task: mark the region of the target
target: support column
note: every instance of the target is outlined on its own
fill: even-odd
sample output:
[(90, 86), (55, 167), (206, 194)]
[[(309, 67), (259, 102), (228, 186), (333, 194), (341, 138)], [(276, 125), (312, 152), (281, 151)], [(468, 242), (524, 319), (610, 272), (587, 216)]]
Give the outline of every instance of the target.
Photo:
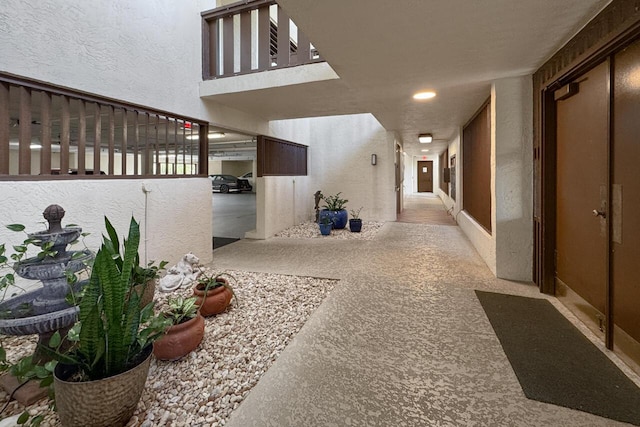
[(533, 146), (532, 121), (533, 108), (532, 101), (532, 76), (523, 76), (495, 81), (492, 87), (492, 122), (494, 154), (493, 158), (495, 191), (492, 224), (496, 241), (496, 275), (501, 278), (526, 281), (532, 280), (533, 248), (533, 162), (532, 154)]

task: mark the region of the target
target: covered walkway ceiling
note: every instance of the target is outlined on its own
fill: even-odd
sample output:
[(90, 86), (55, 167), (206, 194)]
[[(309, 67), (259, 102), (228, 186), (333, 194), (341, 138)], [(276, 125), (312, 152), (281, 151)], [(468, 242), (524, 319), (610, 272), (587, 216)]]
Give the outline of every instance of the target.
[[(335, 82), (336, 90), (331, 90), (331, 81), (321, 83), (323, 95), (313, 97), (315, 92), (304, 84), (218, 97), (219, 102), (271, 119), (363, 112), (371, 112), (387, 130), (396, 131), (410, 154), (419, 154), (418, 133), (433, 133), (435, 140), (430, 148), (436, 153), (444, 150), (446, 144), (489, 96), (491, 82), (501, 78), (531, 74), (608, 4), (609, 0), (352, 0), (278, 0), (279, 4), (310, 39), (339, 77)], [(428, 88), (438, 93), (435, 99), (418, 102), (411, 98), (414, 93)], [(286, 91), (286, 109), (277, 104), (283, 99), (281, 91)]]

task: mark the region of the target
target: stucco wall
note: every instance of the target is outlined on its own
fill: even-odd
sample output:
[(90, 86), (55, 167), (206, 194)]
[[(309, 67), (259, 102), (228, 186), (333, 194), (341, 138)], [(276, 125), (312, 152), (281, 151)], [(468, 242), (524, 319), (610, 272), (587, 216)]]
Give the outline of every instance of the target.
[[(91, 234), (85, 238), (85, 244), (92, 250), (98, 250), (104, 231), (104, 215), (108, 217), (121, 235), (126, 235), (132, 214), (140, 222), (142, 235), (139, 251), (141, 260), (167, 260), (173, 265), (189, 250), (198, 255), (204, 264), (212, 261), (212, 210), (210, 184), (209, 178), (191, 178), (187, 179), (111, 180), (83, 180), (0, 182), (0, 193), (4, 199), (0, 209), (0, 243), (7, 243), (7, 247), (22, 242), (26, 235), (6, 230), (6, 224), (17, 223), (25, 225), (29, 233), (46, 229), (46, 223), (42, 216), (44, 209), (51, 204), (60, 204), (67, 211), (62, 224), (76, 224), (82, 227), (83, 231)], [(144, 187), (148, 192), (145, 197)]]
[[(304, 200), (313, 208), (313, 193), (320, 189), (325, 196), (342, 192), (341, 197), (348, 199), (347, 209), (356, 209), (362, 206), (361, 216), (364, 220), (391, 221), (396, 218), (394, 133), (386, 131), (372, 115), (368, 114), (350, 115), (276, 121), (271, 123), (271, 129), (274, 136), (304, 144), (309, 146), (309, 169), (310, 187)], [(371, 154), (377, 154), (377, 162), (375, 166), (371, 164)]]
[(177, 2), (169, 0), (159, 0), (152, 3), (120, 0), (107, 1), (91, 0), (80, 1), (58, 0), (27, 1), (19, 0), (4, 0), (0, 17), (0, 70), (60, 85), (198, 118), (203, 118), (203, 110), (198, 95), (198, 83), (201, 79), (201, 29), (200, 12), (216, 6), (214, 1)]

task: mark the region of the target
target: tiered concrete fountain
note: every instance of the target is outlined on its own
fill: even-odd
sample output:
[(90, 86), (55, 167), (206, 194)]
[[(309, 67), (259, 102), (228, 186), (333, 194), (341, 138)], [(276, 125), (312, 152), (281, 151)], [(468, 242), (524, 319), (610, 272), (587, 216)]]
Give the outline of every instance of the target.
[[(54, 242), (51, 250), (57, 252), (55, 256), (42, 258), (34, 257), (18, 262), (12, 267), (21, 278), (41, 281), (43, 286), (31, 291), (19, 295), (0, 303), (0, 333), (8, 335), (39, 335), (38, 346), (47, 345), (52, 334), (59, 329), (65, 331), (75, 323), (79, 307), (66, 303), (66, 296), (71, 290), (66, 273), (76, 273), (85, 268), (87, 263), (94, 257), (93, 253), (87, 249), (80, 251), (67, 251), (65, 247), (80, 236), (82, 231), (80, 227), (61, 227), (61, 221), (65, 213), (64, 209), (57, 205), (49, 205), (42, 214), (49, 224), (48, 230), (29, 234), (35, 245), (41, 246), (48, 242)], [(19, 387), (19, 382), (12, 375), (6, 374), (0, 377), (0, 385), (9, 393), (17, 390), (14, 397), (24, 405), (28, 405), (45, 396), (47, 392), (45, 388), (40, 388), (36, 382), (31, 381), (24, 387)], [(47, 359), (35, 347), (34, 360), (42, 362)], [(79, 291), (86, 281), (79, 281), (74, 286), (74, 291)]]
[[(55, 256), (42, 258), (34, 257), (15, 263), (14, 269), (19, 276), (28, 279), (41, 281), (43, 286), (34, 290), (15, 296), (0, 304), (0, 333), (11, 335), (22, 335), (39, 334), (39, 344), (47, 344), (50, 336), (56, 331), (70, 327), (75, 321), (78, 310), (77, 306), (70, 305), (64, 300), (71, 289), (67, 280), (67, 272), (75, 273), (85, 268), (86, 263), (93, 259), (93, 253), (87, 249), (80, 251), (67, 251), (65, 247), (80, 236), (82, 231), (81, 227), (61, 227), (61, 221), (65, 213), (64, 209), (57, 205), (49, 205), (42, 214), (49, 224), (49, 230), (29, 234), (35, 245), (41, 246), (48, 242), (53, 242), (52, 250), (57, 252)], [(84, 283), (79, 281), (75, 286), (77, 291)]]

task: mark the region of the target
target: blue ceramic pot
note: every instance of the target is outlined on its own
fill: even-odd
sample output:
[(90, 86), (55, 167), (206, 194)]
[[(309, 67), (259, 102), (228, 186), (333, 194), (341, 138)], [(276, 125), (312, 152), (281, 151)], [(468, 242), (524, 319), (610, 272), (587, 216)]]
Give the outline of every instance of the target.
[(333, 224), (333, 229), (344, 229), (347, 223), (348, 217), (348, 213), (346, 209), (344, 209), (337, 211), (323, 210), (320, 213), (320, 220), (325, 217), (330, 218)]
[(362, 220), (360, 219), (350, 219), (349, 222), (349, 227), (351, 232), (361, 232), (362, 224)]
[(327, 236), (325, 235), (330, 235), (330, 233), (332, 228), (332, 224), (324, 224), (320, 223), (319, 226), (321, 234)]

